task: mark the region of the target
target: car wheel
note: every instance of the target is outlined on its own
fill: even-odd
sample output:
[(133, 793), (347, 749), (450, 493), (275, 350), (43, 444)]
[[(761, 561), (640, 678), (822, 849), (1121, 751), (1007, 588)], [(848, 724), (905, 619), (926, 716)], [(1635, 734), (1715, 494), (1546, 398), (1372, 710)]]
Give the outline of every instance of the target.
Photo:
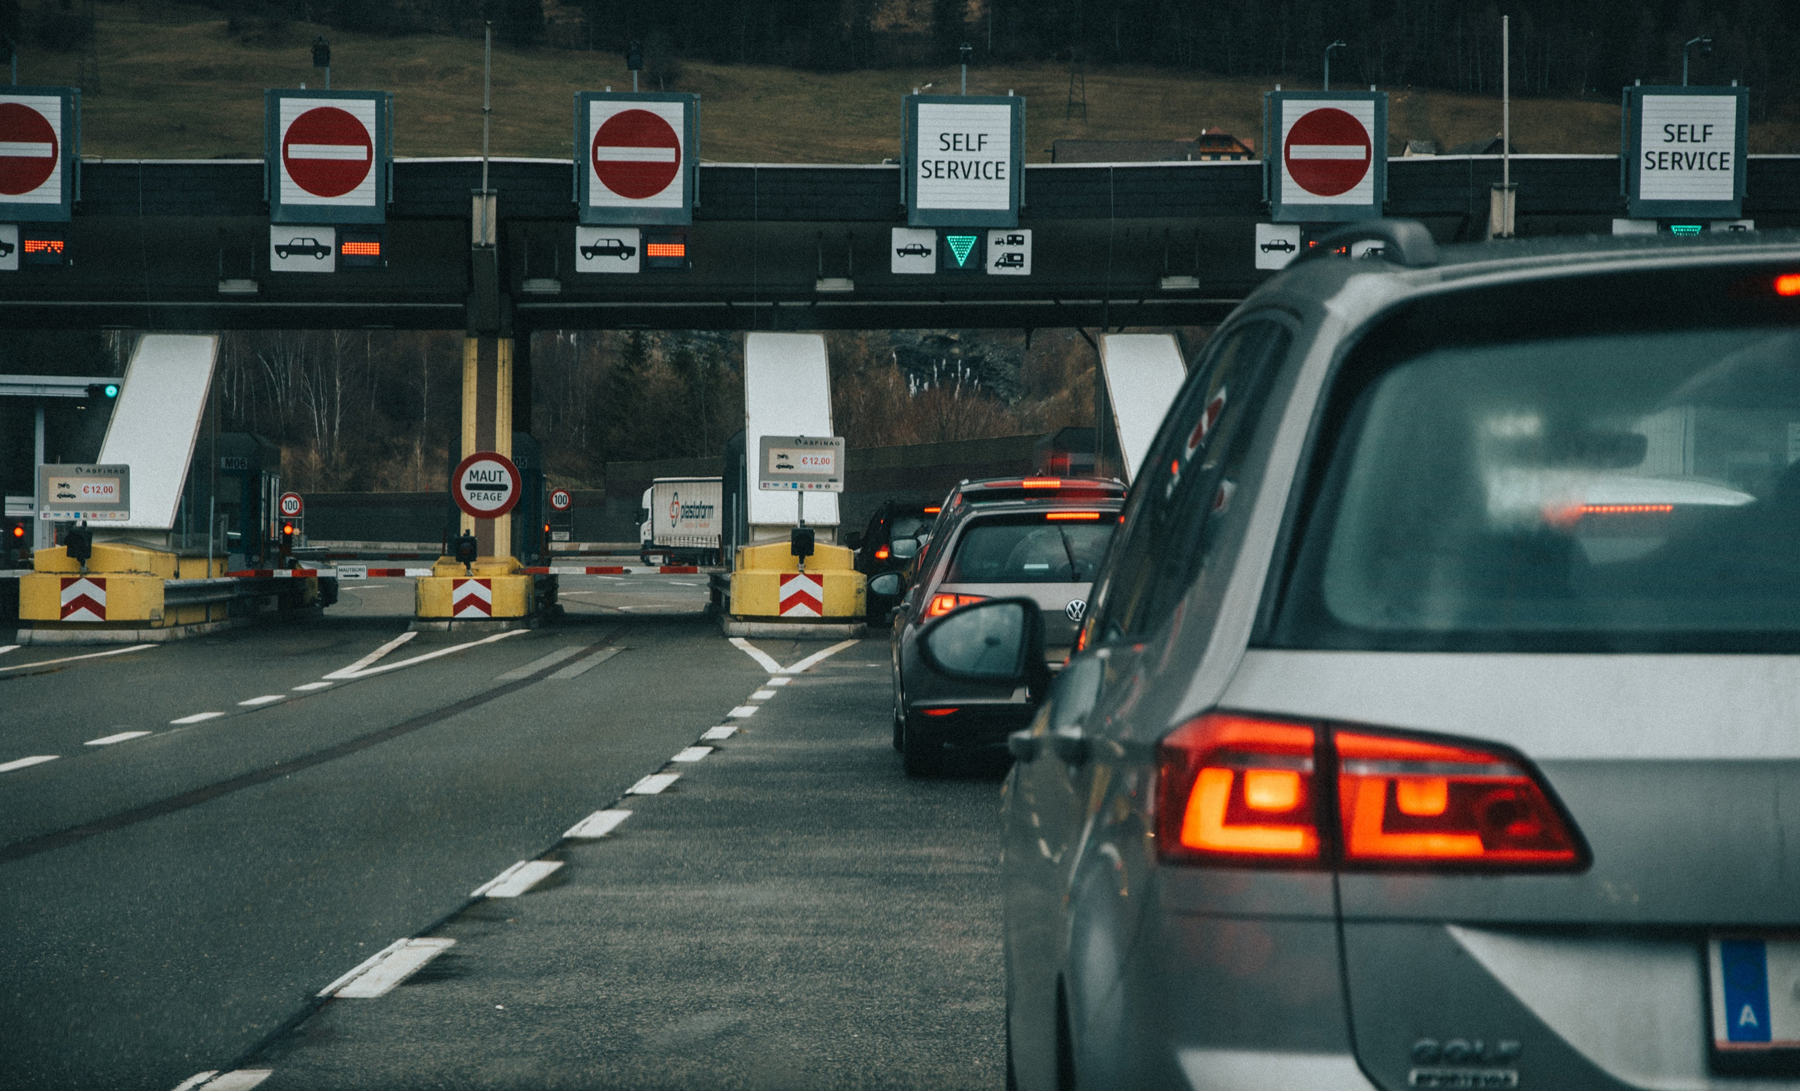
[(933, 777), (941, 772), (943, 761), (942, 745), (938, 740), (911, 729), (910, 722), (902, 726), (902, 744), (901, 749), (904, 770), (907, 776), (918, 778)]

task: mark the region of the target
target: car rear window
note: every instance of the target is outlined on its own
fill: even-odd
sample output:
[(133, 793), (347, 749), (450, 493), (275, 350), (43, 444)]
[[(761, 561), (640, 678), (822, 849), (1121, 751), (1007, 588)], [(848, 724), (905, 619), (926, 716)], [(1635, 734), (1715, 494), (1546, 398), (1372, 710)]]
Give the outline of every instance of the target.
[(1800, 645), (1800, 331), (1768, 327), (1613, 329), (1592, 335), (1439, 346), (1378, 370), (1341, 415), (1271, 635), (1278, 646), (1384, 649), (1723, 651)]
[(892, 522), (890, 532), (890, 540), (905, 538), (916, 538), (927, 529), (927, 523), (922, 517), (910, 516), (896, 516)]
[(998, 517), (972, 522), (960, 537), (945, 577), (946, 583), (1071, 583), (1092, 581), (1104, 556), (1116, 522), (1116, 513), (1100, 512), (1094, 521), (1076, 520), (1048, 521), (1044, 515)]

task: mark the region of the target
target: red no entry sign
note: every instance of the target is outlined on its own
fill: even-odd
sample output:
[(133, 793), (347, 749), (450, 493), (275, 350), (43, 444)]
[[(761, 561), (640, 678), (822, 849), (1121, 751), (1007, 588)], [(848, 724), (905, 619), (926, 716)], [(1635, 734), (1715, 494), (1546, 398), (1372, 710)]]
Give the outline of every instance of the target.
[(38, 109), (17, 101), (0, 103), (0, 195), (15, 197), (31, 194), (45, 186), (56, 172), (61, 148), (56, 125)]
[(679, 178), (682, 159), (681, 141), (674, 128), (663, 116), (643, 109), (626, 109), (615, 114), (598, 127), (591, 145), (592, 166), (600, 182), (613, 193), (632, 200), (642, 200), (658, 196)]
[(522, 479), (515, 465), (506, 457), (494, 452), (476, 452), (464, 458), (453, 473), (452, 492), (458, 506), (469, 515), (481, 519), (493, 519), (510, 512), (519, 500)]
[(1373, 159), (1370, 133), (1363, 122), (1345, 110), (1333, 107), (1322, 107), (1305, 113), (1290, 128), (1283, 146), (1283, 161), (1290, 178), (1308, 193), (1323, 197), (1339, 196), (1356, 187), (1369, 173)]
[(374, 165), (374, 140), (365, 123), (346, 110), (335, 107), (321, 106), (307, 110), (294, 119), (282, 135), (281, 150), (283, 167), (294, 183), (309, 194), (324, 198), (341, 196), (357, 188), (368, 176)]

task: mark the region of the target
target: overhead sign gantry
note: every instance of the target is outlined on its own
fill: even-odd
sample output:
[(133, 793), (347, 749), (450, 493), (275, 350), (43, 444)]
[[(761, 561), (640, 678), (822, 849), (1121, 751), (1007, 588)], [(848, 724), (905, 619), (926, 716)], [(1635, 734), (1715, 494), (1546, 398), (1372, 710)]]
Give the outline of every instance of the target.
[(579, 92), (575, 98), (575, 180), (577, 272), (636, 273), (647, 270), (681, 270), (689, 267), (687, 226), (692, 223), (697, 187), (699, 100), (697, 94), (609, 92)]

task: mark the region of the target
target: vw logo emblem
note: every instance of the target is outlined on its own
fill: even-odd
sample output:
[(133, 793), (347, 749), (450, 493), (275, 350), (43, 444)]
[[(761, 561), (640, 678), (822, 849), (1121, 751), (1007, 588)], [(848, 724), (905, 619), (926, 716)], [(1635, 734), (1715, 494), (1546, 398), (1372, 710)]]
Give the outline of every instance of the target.
[(1069, 602), (1065, 608), (1065, 613), (1069, 620), (1079, 624), (1083, 619), (1087, 605), (1086, 601), (1077, 599)]

